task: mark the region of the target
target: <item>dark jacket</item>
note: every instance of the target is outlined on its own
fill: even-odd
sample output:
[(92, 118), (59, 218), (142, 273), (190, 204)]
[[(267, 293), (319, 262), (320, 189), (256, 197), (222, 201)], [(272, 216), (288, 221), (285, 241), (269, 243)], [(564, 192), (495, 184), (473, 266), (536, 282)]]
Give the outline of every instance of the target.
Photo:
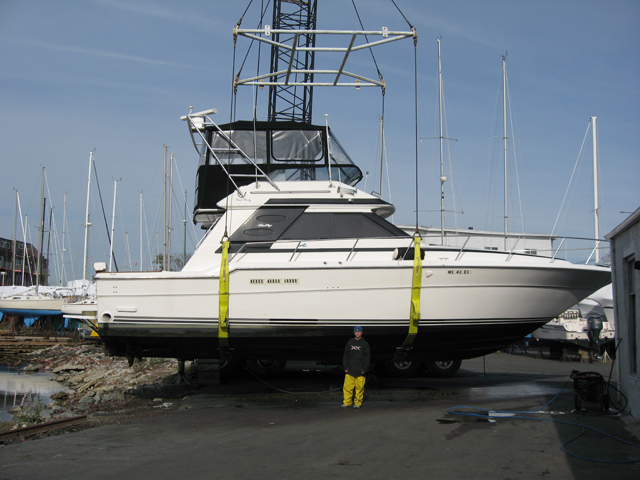
[(363, 337), (359, 340), (354, 337), (347, 342), (344, 353), (343, 360), (343, 366), (345, 370), (348, 370), (348, 374), (355, 377), (362, 376), (367, 372), (370, 362), (370, 347)]

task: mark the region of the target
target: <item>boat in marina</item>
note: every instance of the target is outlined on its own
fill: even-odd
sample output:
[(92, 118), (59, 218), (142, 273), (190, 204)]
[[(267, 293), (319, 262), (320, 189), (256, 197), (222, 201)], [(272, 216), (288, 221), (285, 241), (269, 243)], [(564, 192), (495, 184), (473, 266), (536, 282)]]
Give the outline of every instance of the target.
[[(613, 315), (613, 308), (612, 285), (609, 284), (533, 332), (532, 337), (559, 350), (569, 345), (574, 345), (587, 350), (592, 350), (594, 355), (599, 356), (603, 348), (607, 350), (615, 339), (616, 330)], [(598, 331), (593, 332), (594, 323)]]
[[(357, 324), (362, 327), (371, 349), (372, 363), (385, 362), (401, 366), (396, 373), (408, 377), (424, 361), (442, 375), (456, 373), (462, 359), (482, 356), (514, 343), (610, 282), (610, 270), (598, 266), (578, 265), (549, 256), (524, 254), (511, 250), (483, 250), (443, 245), (426, 245), (417, 231), (410, 235), (387, 220), (395, 211), (394, 205), (355, 186), (364, 177), (329, 126), (294, 120), (239, 121), (218, 125), (213, 119), (216, 109), (195, 113), (190, 110), (184, 117), (199, 158), (193, 219), (208, 231), (181, 271), (137, 272), (108, 272), (105, 264), (96, 264), (98, 334), (111, 354), (129, 357), (171, 357), (181, 359), (220, 359), (227, 362), (244, 361), (255, 373), (280, 371), (287, 360), (312, 360), (333, 364), (341, 363), (345, 342)], [(393, 32), (385, 28), (378, 32), (338, 32), (351, 40), (339, 70), (331, 71), (333, 86), (350, 73), (343, 69), (350, 52), (401, 38), (417, 38), (415, 31)], [(237, 25), (233, 34), (260, 40), (262, 34), (272, 46), (280, 33), (296, 39), (311, 30), (243, 30)], [(234, 75), (236, 85), (274, 85), (275, 72), (245, 80)], [(357, 75), (357, 81), (346, 85), (360, 88), (369, 79)], [(288, 83), (292, 73), (292, 61), (287, 70), (279, 72)], [(356, 36), (367, 35), (367, 45), (356, 45)]]
[[(609, 269), (533, 255), (420, 244), (420, 238), (410, 236), (386, 220), (395, 210), (394, 205), (354, 187), (359, 171), (339, 145), (329, 128), (286, 125), (276, 123), (216, 125), (207, 114), (188, 114), (192, 135), (202, 135), (207, 150), (201, 153), (199, 184), (201, 189), (214, 171), (225, 172), (233, 181), (235, 158), (249, 159), (256, 176), (226, 196), (221, 182), (200, 193), (194, 217), (209, 230), (190, 260), (180, 272), (96, 273), (99, 334), (111, 354), (126, 356), (161, 356), (185, 359), (230, 357), (247, 361), (303, 359), (340, 363), (345, 342), (356, 324), (364, 327), (374, 361), (391, 360), (400, 351), (415, 361), (446, 361), (476, 357), (498, 350), (532, 332), (611, 281)], [(283, 158), (281, 152), (298, 152), (297, 157)], [(265, 143), (253, 146), (254, 137)]]

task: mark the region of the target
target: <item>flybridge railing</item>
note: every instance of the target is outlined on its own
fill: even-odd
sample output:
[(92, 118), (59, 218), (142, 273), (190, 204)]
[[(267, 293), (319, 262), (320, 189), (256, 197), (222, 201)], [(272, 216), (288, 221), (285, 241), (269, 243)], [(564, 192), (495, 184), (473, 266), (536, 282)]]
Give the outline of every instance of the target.
[[(425, 252), (434, 249), (448, 251), (456, 255), (453, 261), (459, 261), (463, 258), (465, 253), (476, 252), (488, 253), (505, 256), (504, 262), (508, 262), (516, 255), (520, 256), (526, 255), (545, 259), (552, 263), (559, 259), (566, 260), (575, 263), (590, 264), (598, 252), (599, 261), (594, 263), (603, 266), (609, 266), (610, 260), (608, 245), (608, 241), (576, 237), (570, 237), (554, 238), (560, 242), (556, 247), (551, 246), (547, 249), (538, 247), (534, 248), (517, 248), (519, 242), (527, 237), (515, 237), (512, 247), (507, 251), (494, 249), (494, 247), (468, 247), (469, 241), (475, 236), (467, 235), (451, 236), (447, 239), (461, 239), (461, 245), (451, 245), (429, 244), (429, 239), (440, 240), (441, 235), (427, 235), (422, 237), (423, 241), (421, 248)], [(381, 237), (379, 238), (288, 240), (258, 242), (250, 242), (243, 244), (230, 260), (242, 254), (252, 253), (247, 250), (252, 247), (290, 244), (294, 246), (288, 261), (294, 261), (297, 253), (303, 252), (306, 244), (312, 242), (316, 244), (320, 243), (352, 241), (352, 245), (342, 243), (339, 248), (350, 248), (344, 261), (348, 262), (352, 260), (359, 244), (364, 241), (377, 240), (391, 242), (397, 242), (397, 245), (381, 245), (381, 249), (388, 250), (395, 247), (397, 251), (390, 260), (413, 260), (413, 256), (407, 256), (414, 244), (413, 237)], [(594, 247), (583, 242), (596, 243)], [(278, 253), (278, 249), (269, 251), (273, 253)], [(279, 253), (289, 253), (288, 249)], [(368, 251), (372, 246), (366, 246)]]
[[(217, 113), (216, 108), (196, 113), (191, 112), (180, 119), (188, 122), (189, 129), (194, 146), (201, 156), (206, 154), (200, 149), (204, 145), (217, 164), (222, 168), (240, 196), (244, 197), (238, 185), (234, 179), (241, 177), (267, 181), (276, 191), (280, 191), (277, 186), (259, 166), (255, 163), (254, 159), (245, 153), (230, 137), (226, 132), (221, 129), (209, 116)], [(217, 154), (229, 154), (233, 153), (237, 155), (246, 163), (252, 165), (255, 169), (255, 173), (232, 173)], [(206, 129), (212, 127), (216, 131), (221, 139), (228, 145), (224, 147), (213, 147), (207, 139), (205, 133)], [(197, 132), (198, 139), (193, 135)]]
[[(280, 86), (333, 86), (366, 87), (378, 87), (385, 88), (384, 79), (374, 80), (364, 76), (349, 72), (344, 69), (348, 58), (351, 53), (364, 49), (370, 49), (376, 46), (412, 37), (417, 42), (417, 33), (415, 29), (408, 31), (390, 31), (385, 26), (379, 31), (308, 30), (284, 29), (273, 29), (268, 25), (261, 29), (241, 29), (237, 24), (234, 30), (234, 39), (239, 36), (276, 46), (281, 49), (291, 51), (291, 60), (296, 52), (305, 52), (326, 53), (330, 52), (343, 54), (340, 65), (337, 69), (321, 69), (301, 70), (293, 68), (293, 61), (289, 62), (287, 69), (243, 79), (236, 78), (234, 85)], [(320, 46), (298, 46), (298, 38), (303, 35), (327, 36), (343, 36), (350, 37), (349, 43), (346, 47)], [(313, 74), (309, 77), (313, 79), (309, 81), (292, 82), (291, 77), (297, 74)], [(270, 37), (275, 34), (285, 35), (290, 42), (273, 41)], [(319, 82), (315, 80), (316, 75), (333, 77), (332, 81)], [(356, 80), (347, 82), (339, 82), (342, 76)], [(382, 36), (381, 40), (369, 41), (367, 37)], [(358, 37), (365, 37), (365, 42), (361, 44), (356, 44)], [(283, 81), (273, 80), (284, 75)]]

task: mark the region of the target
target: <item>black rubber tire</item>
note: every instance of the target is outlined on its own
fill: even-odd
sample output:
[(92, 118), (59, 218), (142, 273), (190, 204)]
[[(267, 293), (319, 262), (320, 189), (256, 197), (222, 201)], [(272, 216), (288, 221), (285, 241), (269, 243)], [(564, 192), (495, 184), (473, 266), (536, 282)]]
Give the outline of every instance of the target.
[(420, 361), (405, 360), (403, 361), (396, 361), (398, 362), (390, 361), (384, 362), (384, 369), (386, 373), (392, 377), (397, 378), (409, 378), (415, 375), (418, 371), (420, 367)]
[(220, 374), (226, 376), (232, 375), (238, 370), (239, 364), (238, 360), (232, 359), (228, 359), (226, 360), (220, 360)]
[(442, 361), (428, 361), (426, 362), (429, 372), (433, 377), (438, 378), (448, 378), (452, 377), (457, 373), (461, 366), (461, 360), (444, 360)]
[(246, 361), (246, 365), (250, 372), (261, 378), (275, 378), (281, 374), (286, 366), (286, 360), (271, 360), (249, 359)]

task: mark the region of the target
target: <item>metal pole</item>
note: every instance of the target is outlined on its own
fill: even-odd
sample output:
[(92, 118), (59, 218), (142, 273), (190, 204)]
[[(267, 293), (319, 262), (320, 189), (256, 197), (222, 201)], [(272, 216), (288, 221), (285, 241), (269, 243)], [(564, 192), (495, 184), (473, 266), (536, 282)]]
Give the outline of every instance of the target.
[(600, 259), (598, 246), (599, 232), (599, 215), (598, 210), (599, 206), (598, 195), (598, 157), (597, 134), (597, 117), (593, 116), (591, 118), (592, 125), (593, 147), (593, 171), (594, 193), (594, 212), (595, 234), (596, 243), (595, 246), (595, 263), (598, 264)]
[(18, 191), (16, 190), (15, 208), (14, 215), (14, 223), (13, 246), (12, 259), (12, 285), (16, 285), (16, 269), (17, 247), (17, 218), (19, 197), (18, 196)]
[(168, 205), (169, 209), (168, 218), (168, 244), (167, 248), (168, 252), (167, 265), (168, 266), (167, 270), (171, 270), (171, 247), (172, 225), (172, 203), (173, 181), (173, 175), (174, 155), (172, 152), (170, 155), (169, 189), (168, 194)]
[(67, 195), (65, 191), (63, 198), (63, 211), (62, 234), (62, 242), (61, 265), (61, 285), (64, 285), (66, 278), (64, 264), (64, 256), (66, 251), (65, 246), (65, 237), (64, 233), (66, 222), (66, 197)]
[(87, 273), (88, 251), (88, 230), (90, 225), (89, 218), (89, 204), (90, 194), (91, 176), (93, 160), (93, 153), (91, 150), (90, 154), (90, 158), (88, 175), (87, 190), (86, 210), (85, 217), (85, 224), (84, 247), (83, 272), (83, 280), (87, 280)]
[(444, 184), (447, 178), (444, 176), (443, 155), (443, 116), (442, 109), (443, 97), (442, 80), (441, 57), (441, 48), (440, 39), (438, 39), (438, 70), (439, 92), (439, 131), (440, 153), (440, 165), (441, 197), (441, 242), (444, 246)]
[(163, 264), (162, 262), (163, 271), (167, 271), (167, 209), (166, 200), (167, 178), (167, 147), (163, 145), (163, 209)]
[(140, 271), (142, 271), (143, 257), (143, 228), (142, 224), (143, 220), (142, 206), (143, 206), (142, 192), (140, 192)]
[[(112, 216), (111, 235), (110, 242), (109, 265), (109, 271), (112, 272), (113, 249), (114, 238), (115, 222), (116, 197), (117, 191), (117, 180), (114, 180), (114, 192), (113, 201)], [(125, 257), (126, 260), (126, 254)]]
[(508, 180), (507, 157), (507, 107), (506, 84), (506, 54), (502, 56), (503, 95), (503, 133), (504, 155), (504, 248), (506, 252), (508, 249)]
[(45, 167), (42, 167), (41, 195), (40, 214), (40, 233), (38, 249), (36, 268), (36, 292), (37, 294), (40, 282), (41, 268), (41, 260), (43, 245), (43, 240), (45, 220), (44, 216), (45, 214), (44, 184), (45, 176)]

